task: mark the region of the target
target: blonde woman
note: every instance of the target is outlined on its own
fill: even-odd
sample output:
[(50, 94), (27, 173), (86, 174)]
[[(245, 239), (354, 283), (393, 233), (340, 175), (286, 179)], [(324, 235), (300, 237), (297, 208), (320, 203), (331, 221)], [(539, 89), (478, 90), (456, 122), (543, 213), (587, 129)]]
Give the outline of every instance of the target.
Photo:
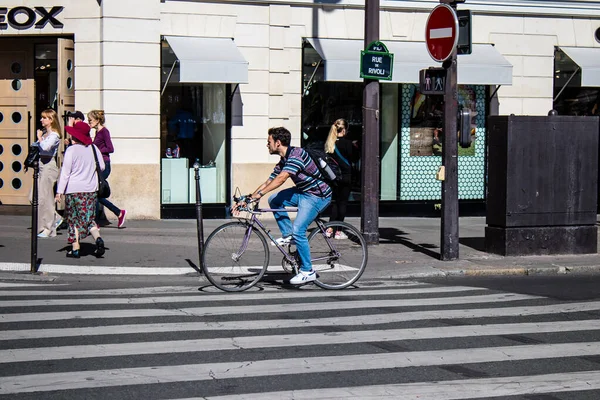
[[(333, 187), (333, 194), (330, 221), (344, 221), (346, 215), (347, 205), (351, 189), (351, 174), (352, 172), (351, 163), (356, 160), (358, 152), (356, 147), (352, 141), (347, 138), (348, 128), (348, 122), (344, 119), (337, 119), (331, 127), (329, 134), (325, 143), (325, 152), (331, 155), (339, 165), (342, 175), (342, 179), (338, 183), (337, 187)], [(342, 231), (335, 232), (328, 230), (327, 235), (336, 239), (347, 239), (346, 235)]]
[[(91, 128), (95, 129), (96, 132), (93, 143), (100, 151), (105, 164), (105, 168), (103, 172), (104, 179), (108, 179), (111, 171), (110, 162), (110, 154), (114, 152), (114, 148), (111, 139), (110, 133), (105, 124), (105, 115), (103, 110), (93, 110), (88, 113), (88, 120)], [(96, 215), (96, 219), (97, 221), (103, 213), (103, 206), (105, 206), (118, 217), (118, 228), (122, 228), (124, 227), (127, 211), (124, 209), (120, 209), (107, 199), (103, 198), (98, 200)]]
[(57, 113), (51, 109), (42, 110), (40, 122), (42, 126), (42, 130), (37, 130), (37, 140), (35, 143), (39, 148), (40, 159), (39, 164), (38, 191), (38, 237), (42, 238), (55, 237), (57, 228), (62, 222), (61, 216), (55, 211), (54, 192), (54, 185), (58, 179), (59, 171), (56, 162), (56, 156), (59, 148), (61, 127)]

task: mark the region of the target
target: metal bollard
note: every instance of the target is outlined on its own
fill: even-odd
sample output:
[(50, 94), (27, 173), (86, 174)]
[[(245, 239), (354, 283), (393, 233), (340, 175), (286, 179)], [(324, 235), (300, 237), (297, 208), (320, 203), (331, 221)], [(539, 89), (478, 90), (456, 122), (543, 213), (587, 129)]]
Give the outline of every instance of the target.
[(204, 240), (203, 225), (202, 206), (200, 186), (200, 180), (199, 171), (200, 165), (199, 160), (196, 160), (193, 166), (195, 172), (196, 192), (196, 208), (197, 228), (198, 244), (199, 260), (199, 264), (200, 268), (203, 268), (203, 250)]
[(34, 166), (32, 200), (32, 207), (31, 250), (31, 258), (30, 273), (37, 273), (37, 246), (38, 236), (37, 238), (38, 230), (38, 188), (39, 166), (39, 161), (35, 161)]

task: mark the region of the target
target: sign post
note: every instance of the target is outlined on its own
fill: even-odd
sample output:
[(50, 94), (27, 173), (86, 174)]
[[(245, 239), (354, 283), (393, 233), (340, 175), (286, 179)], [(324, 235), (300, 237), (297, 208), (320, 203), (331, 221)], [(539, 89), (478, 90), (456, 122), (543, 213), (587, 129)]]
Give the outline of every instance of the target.
[[(379, 169), (380, 165), (379, 140), (380, 136), (379, 125), (380, 92), (378, 79), (364, 77), (363, 94), (363, 118), (361, 176), (362, 187), (361, 206), (361, 231), (367, 243), (371, 245), (379, 244)], [(379, 21), (380, 7), (379, 0), (365, 0), (365, 26), (364, 43), (366, 51), (379, 41), (379, 32), (380, 26)], [(389, 73), (391, 78), (391, 63)]]
[[(441, 4), (433, 9), (427, 21), (425, 34), (427, 49), (433, 60), (443, 63), (443, 67), (445, 71), (444, 102), (444, 112), (442, 162), (445, 172), (445, 177), (442, 184), (441, 235), (440, 260), (457, 260), (459, 255), (458, 173), (457, 124), (458, 101), (457, 90), (457, 49), (459, 24), (455, 10), (456, 2), (450, 2), (450, 4)], [(448, 1), (441, 0), (441, 3), (447, 3)]]

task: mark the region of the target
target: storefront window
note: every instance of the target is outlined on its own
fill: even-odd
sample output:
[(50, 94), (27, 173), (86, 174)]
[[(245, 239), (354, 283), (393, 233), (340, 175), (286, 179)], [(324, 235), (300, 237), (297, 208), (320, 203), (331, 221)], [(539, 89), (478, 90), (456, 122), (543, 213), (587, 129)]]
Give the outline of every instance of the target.
[[(399, 200), (439, 200), (441, 196), (441, 182), (435, 179), (436, 172), (441, 164), (441, 154), (443, 139), (442, 125), (443, 121), (443, 98), (439, 96), (425, 96), (418, 92), (418, 85), (408, 84), (401, 87), (401, 112), (400, 169), (399, 173), (400, 189)], [(485, 86), (459, 86), (459, 105), (473, 110), (478, 114), (474, 117), (475, 131), (471, 147), (466, 149), (459, 148), (459, 199), (484, 199), (485, 157), (485, 125), (486, 105)], [(391, 172), (382, 169), (382, 180), (384, 175)]]
[[(302, 144), (312, 141), (320, 141), (325, 142), (332, 124), (339, 118), (346, 119), (349, 125), (348, 137), (360, 147), (362, 140), (362, 103), (363, 85), (359, 83), (313, 81), (309, 87), (305, 90), (303, 98), (303, 122), (302, 127), (303, 131)], [(360, 200), (361, 187), (360, 182), (360, 161), (352, 164), (353, 171), (352, 176), (352, 191), (350, 201)]]
[(199, 164), (201, 194), (203, 203), (226, 203), (227, 173), (226, 151), (227, 147), (227, 91), (230, 85), (222, 83), (179, 83), (179, 64), (176, 56), (166, 41), (162, 43), (161, 142), (161, 204), (188, 204), (196, 202), (196, 187), (194, 163)]
[(226, 175), (226, 120), (225, 113), (226, 89), (225, 84), (205, 84), (189, 85), (168, 85), (162, 97), (161, 149), (162, 159), (162, 204), (195, 203), (195, 181), (193, 165), (197, 161), (200, 165), (200, 178), (202, 199), (203, 203), (225, 203)]
[[(444, 113), (444, 105), (443, 96), (426, 96), (421, 93), (415, 88), (411, 100), (410, 127), (410, 156), (441, 156), (442, 152)], [(458, 91), (459, 105), (468, 109), (475, 110), (476, 106), (476, 94), (473, 86), (459, 86)], [(463, 148), (459, 146), (458, 151), (459, 156), (471, 156), (475, 155), (475, 145), (476, 141), (472, 141), (470, 148)]]
[[(381, 98), (380, 105), (380, 199), (384, 201), (438, 201), (441, 197), (441, 183), (434, 178), (440, 165), (443, 140), (443, 96), (422, 96), (416, 84), (398, 84), (381, 82), (380, 87)], [(363, 83), (323, 81), (325, 62), (311, 46), (305, 46), (303, 61), (303, 142), (314, 140), (324, 140), (332, 123), (338, 118), (346, 118), (350, 125), (350, 137), (360, 143), (362, 136)], [(459, 147), (459, 198), (481, 200), (485, 198), (485, 148), (486, 86), (462, 86), (458, 88), (459, 104), (477, 113), (473, 118), (474, 129), (471, 147), (464, 149)], [(360, 160), (354, 167), (352, 195), (351, 199), (360, 200)]]
[(586, 116), (600, 116), (600, 88), (592, 87), (581, 87), (581, 68), (561, 50), (557, 48), (555, 52), (554, 67), (555, 71), (554, 82), (554, 104), (553, 108), (557, 111), (559, 115)]

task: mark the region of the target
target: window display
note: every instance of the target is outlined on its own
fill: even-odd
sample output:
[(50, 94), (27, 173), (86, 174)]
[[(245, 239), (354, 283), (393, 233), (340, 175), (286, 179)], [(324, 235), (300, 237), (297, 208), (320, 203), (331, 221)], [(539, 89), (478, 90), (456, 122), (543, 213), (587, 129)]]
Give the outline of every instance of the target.
[(203, 203), (218, 203), (225, 202), (226, 181), (226, 106), (226, 84), (175, 84), (167, 86), (162, 98), (161, 127), (162, 181), (162, 204), (195, 203), (195, 181), (193, 165), (197, 161), (200, 166), (200, 180)]

